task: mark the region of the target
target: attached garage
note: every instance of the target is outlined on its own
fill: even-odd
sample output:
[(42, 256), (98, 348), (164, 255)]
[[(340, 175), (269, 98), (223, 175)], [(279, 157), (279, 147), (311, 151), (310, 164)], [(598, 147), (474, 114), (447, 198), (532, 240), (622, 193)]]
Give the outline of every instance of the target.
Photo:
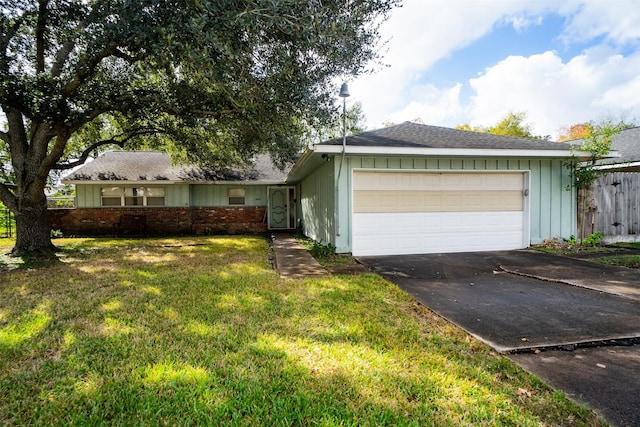
[(299, 199), (299, 226), (307, 236), (324, 245), (334, 246), (337, 253), (351, 253), (355, 256), (507, 250), (524, 248), (555, 238), (569, 238), (576, 233), (576, 194), (573, 177), (566, 160), (578, 161), (588, 158), (588, 153), (577, 151), (569, 144), (544, 140), (520, 138), (459, 130), (407, 122), (402, 124), (327, 141), (312, 146), (297, 160), (288, 177), (288, 182), (296, 186), (296, 194)]
[(503, 250), (525, 248), (529, 245), (527, 196), (528, 192), (528, 173), (524, 171), (486, 171), (478, 172), (456, 171), (403, 171), (353, 170), (352, 252), (355, 256)]

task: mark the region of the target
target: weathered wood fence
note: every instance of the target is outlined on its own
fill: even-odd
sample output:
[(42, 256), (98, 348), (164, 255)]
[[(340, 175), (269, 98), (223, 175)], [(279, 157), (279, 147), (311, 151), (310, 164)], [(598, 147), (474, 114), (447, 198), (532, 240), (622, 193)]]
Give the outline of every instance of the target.
[(627, 241), (640, 241), (640, 173), (630, 172), (617, 172), (606, 174), (598, 178), (588, 191), (581, 190), (578, 202), (578, 238), (584, 238), (598, 231), (602, 233), (606, 242)]

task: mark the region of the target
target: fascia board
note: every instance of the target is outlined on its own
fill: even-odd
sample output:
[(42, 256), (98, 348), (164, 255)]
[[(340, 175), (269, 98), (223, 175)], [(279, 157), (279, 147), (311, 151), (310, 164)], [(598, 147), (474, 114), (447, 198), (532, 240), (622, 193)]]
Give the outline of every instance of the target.
[(110, 184), (114, 185), (118, 184), (135, 185), (147, 185), (178, 184), (184, 183), (184, 181), (166, 180), (138, 180), (134, 181), (122, 180), (72, 180), (62, 179), (60, 182), (64, 184), (76, 184), (74, 185), (83, 184)]
[(310, 149), (306, 149), (303, 153), (297, 160), (287, 175), (286, 180), (287, 183), (292, 181), (297, 175), (303, 171), (306, 164), (311, 157), (317, 152), (315, 148), (319, 146), (314, 146)]
[(155, 181), (138, 181), (116, 180), (97, 180), (93, 181), (79, 180), (60, 180), (64, 184), (87, 184), (91, 185), (100, 184), (111, 184), (115, 185), (119, 184), (124, 185), (158, 185), (169, 184), (173, 185), (178, 184), (196, 184), (219, 185), (285, 185), (286, 181), (252, 181), (248, 182), (242, 181), (184, 181), (171, 181), (167, 180)]
[[(398, 156), (402, 155), (427, 156), (433, 156), (474, 157), (554, 157), (552, 158), (567, 157), (588, 158), (590, 153), (582, 151), (560, 150), (535, 150), (513, 149), (463, 149), (441, 148), (403, 147), (379, 147), (347, 146), (344, 154), (371, 155), (385, 155)], [(318, 145), (313, 148), (316, 153), (337, 154), (342, 153), (343, 147), (335, 145)]]
[(604, 170), (619, 169), (636, 167), (640, 167), (640, 161), (635, 161), (631, 162), (617, 163), (611, 164), (597, 165), (593, 166), (593, 169), (598, 170)]
[(286, 185), (286, 181), (181, 181), (181, 183), (196, 185), (202, 184), (211, 185), (242, 185), (246, 186), (263, 185)]

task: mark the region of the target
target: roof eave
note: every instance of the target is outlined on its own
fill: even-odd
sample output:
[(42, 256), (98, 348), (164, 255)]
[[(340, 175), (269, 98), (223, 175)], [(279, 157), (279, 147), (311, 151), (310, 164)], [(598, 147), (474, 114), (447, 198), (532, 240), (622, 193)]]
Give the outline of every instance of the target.
[(64, 179), (60, 181), (64, 184), (71, 184), (75, 185), (82, 184), (107, 184), (146, 185), (164, 185), (169, 184), (173, 185), (178, 184), (201, 184), (224, 185), (283, 185), (287, 182), (283, 180), (246, 181), (206, 181), (184, 180), (167, 180), (149, 181), (151, 180), (141, 181), (115, 180), (66, 180)]
[[(524, 149), (489, 149), (467, 148), (462, 149), (456, 148), (437, 148), (415, 147), (380, 147), (358, 146), (347, 146), (344, 154), (371, 155), (393, 155), (404, 156), (408, 155), (429, 156), (477, 157), (533, 157), (556, 158), (564, 158), (573, 156), (579, 158), (589, 158), (590, 153), (581, 151), (564, 150)], [(337, 154), (342, 153), (343, 147), (335, 145), (317, 145), (313, 148), (315, 153)]]
[(89, 180), (76, 180), (62, 179), (60, 182), (64, 184), (72, 184), (76, 185), (79, 184), (117, 184), (138, 185), (147, 185), (151, 184), (155, 185), (166, 184), (179, 184), (185, 182), (178, 180), (130, 180)]

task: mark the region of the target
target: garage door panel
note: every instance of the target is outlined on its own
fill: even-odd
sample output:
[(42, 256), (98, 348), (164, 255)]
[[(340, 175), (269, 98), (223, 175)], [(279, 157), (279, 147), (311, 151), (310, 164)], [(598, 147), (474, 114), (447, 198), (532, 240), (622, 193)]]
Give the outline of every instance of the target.
[(523, 216), (522, 212), (494, 212), (489, 215), (482, 212), (459, 214), (426, 213), (416, 214), (377, 214), (367, 213), (354, 215), (354, 236), (352, 252), (358, 256), (373, 255), (474, 251), (483, 250), (505, 250), (522, 248), (522, 226)]
[(525, 237), (526, 213), (524, 209), (524, 195), (525, 174), (521, 172), (456, 172), (354, 171), (352, 239), (352, 252), (356, 255), (374, 255), (519, 249), (526, 246)]
[(432, 191), (428, 190), (420, 191), (358, 190), (353, 193), (354, 212), (361, 213), (417, 212), (430, 211), (434, 212), (441, 211), (490, 211), (523, 210), (522, 190), (492, 191), (481, 190), (449, 191)]

